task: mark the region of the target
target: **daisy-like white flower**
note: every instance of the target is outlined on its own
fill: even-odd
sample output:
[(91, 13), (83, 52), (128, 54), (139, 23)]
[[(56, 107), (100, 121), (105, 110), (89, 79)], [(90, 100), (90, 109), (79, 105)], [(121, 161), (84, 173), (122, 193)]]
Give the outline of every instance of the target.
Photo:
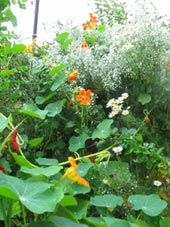
[(115, 104), (116, 105), (112, 106), (112, 110), (120, 112), (122, 109), (123, 105), (119, 105)]
[(129, 114), (129, 110), (127, 109), (126, 109), (122, 111), (122, 115), (125, 116), (127, 116)]
[(108, 180), (107, 179), (103, 179), (103, 182), (104, 184), (108, 184)]
[(111, 118), (112, 118), (120, 112), (116, 110), (112, 110), (114, 111), (110, 112), (108, 117)]
[(109, 100), (106, 106), (106, 108), (111, 107), (115, 105), (115, 101), (117, 101), (113, 98)]
[(154, 186), (160, 187), (162, 184), (159, 180), (154, 180), (153, 183)]
[(123, 147), (121, 146), (117, 146), (113, 148), (112, 149), (116, 155), (118, 155), (122, 154)]
[(128, 93), (124, 93), (120, 96), (124, 99), (128, 98)]
[(122, 97), (118, 97), (118, 99), (116, 99), (116, 104), (122, 104), (124, 100), (124, 98)]

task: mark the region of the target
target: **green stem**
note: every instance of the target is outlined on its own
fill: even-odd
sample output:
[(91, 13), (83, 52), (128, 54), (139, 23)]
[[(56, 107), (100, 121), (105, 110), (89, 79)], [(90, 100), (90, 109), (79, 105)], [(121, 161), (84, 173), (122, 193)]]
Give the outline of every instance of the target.
[[(89, 158), (97, 156), (103, 156), (107, 154), (108, 154), (108, 150), (115, 146), (116, 145), (116, 141), (115, 143), (106, 148), (101, 151), (97, 152), (93, 154), (87, 155), (81, 157), (75, 158), (76, 161), (81, 160), (85, 158)], [(60, 163), (57, 165), (61, 166), (65, 165), (69, 163), (69, 161), (65, 161), (65, 162)]]
[(136, 220), (137, 222), (140, 218), (142, 214), (142, 212), (141, 210), (138, 216), (137, 216)]
[(19, 152), (22, 157), (34, 168), (37, 167), (37, 166), (30, 162), (25, 156), (22, 151), (20, 147), (19, 148)]
[(0, 207), (1, 207), (4, 220), (5, 227), (10, 227), (8, 224), (7, 216), (5, 211), (3, 201), (2, 202), (3, 197), (0, 197)]
[(84, 106), (81, 106), (81, 128), (85, 127), (84, 126)]
[(11, 220), (12, 212), (13, 202), (12, 199), (9, 203), (9, 207), (8, 205), (9, 209), (8, 207), (7, 218), (8, 226), (10, 227), (11, 225)]
[(25, 209), (22, 203), (21, 204), (22, 211), (23, 221), (24, 227), (27, 227), (26, 216)]

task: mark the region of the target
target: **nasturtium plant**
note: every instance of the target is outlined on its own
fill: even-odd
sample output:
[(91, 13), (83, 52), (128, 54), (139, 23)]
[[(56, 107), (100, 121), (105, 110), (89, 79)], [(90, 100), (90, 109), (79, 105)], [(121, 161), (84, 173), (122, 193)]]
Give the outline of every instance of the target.
[(8, 118), (7, 118), (0, 113), (0, 132), (1, 132), (7, 127), (9, 122)]
[(99, 124), (94, 131), (92, 135), (92, 139), (100, 138), (101, 139), (103, 138), (104, 139), (110, 136), (111, 132), (111, 126), (113, 122), (113, 120), (111, 119), (106, 119), (104, 120), (100, 123)]
[(128, 199), (128, 200), (131, 204), (132, 209), (137, 210), (141, 210), (146, 214), (150, 216), (156, 216), (160, 214), (166, 207), (167, 206), (167, 202), (161, 199), (158, 195), (154, 194), (150, 194), (152, 195), (131, 195)]
[(63, 167), (59, 166), (55, 165), (56, 166), (41, 167), (29, 168), (22, 166), (20, 170), (21, 172), (26, 173), (33, 176), (43, 175), (47, 177), (53, 176), (54, 175), (58, 173), (62, 168)]
[(85, 144), (86, 140), (90, 137), (85, 133), (84, 133), (79, 136), (72, 136), (69, 141), (69, 150), (72, 152), (76, 152), (80, 149), (85, 147)]
[[(52, 185), (48, 183), (41, 181), (31, 181), (31, 178), (26, 181), (23, 180), (15, 177), (6, 175), (0, 172), (0, 186), (2, 190), (0, 193), (4, 196), (8, 198), (11, 198), (15, 200), (19, 200), (27, 209), (38, 214), (40, 214), (46, 212), (51, 212), (55, 209), (56, 203), (60, 201), (63, 197), (63, 191), (61, 187), (57, 186), (55, 186), (53, 190)], [(4, 195), (4, 191), (5, 187), (7, 193)]]
[(20, 111), (18, 112), (23, 113), (32, 117), (38, 118), (43, 120), (43, 118), (44, 120), (48, 112), (48, 110), (42, 110), (38, 108), (36, 104), (25, 104), (20, 110)]
[(90, 201), (91, 205), (102, 207), (113, 208), (117, 206), (121, 206), (123, 202), (123, 201), (122, 197), (110, 194), (106, 195), (103, 195), (99, 196), (91, 197)]

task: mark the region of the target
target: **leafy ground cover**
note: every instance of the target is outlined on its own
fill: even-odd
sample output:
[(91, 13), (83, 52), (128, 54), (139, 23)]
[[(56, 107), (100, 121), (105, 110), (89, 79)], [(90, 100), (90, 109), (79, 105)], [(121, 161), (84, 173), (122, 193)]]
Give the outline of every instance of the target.
[[(13, 226), (34, 227), (38, 226), (61, 227), (66, 226), (73, 227), (109, 227), (113, 226), (122, 227), (167, 227), (170, 223), (169, 191), (170, 187), (169, 156), (169, 123), (168, 119), (169, 109), (169, 73), (170, 68), (169, 47), (169, 22), (160, 20), (156, 12), (149, 14), (146, 9), (139, 11), (129, 20), (123, 4), (112, 1), (114, 7), (110, 14), (110, 4), (107, 8), (103, 1), (96, 1), (96, 7), (100, 7), (99, 15), (91, 13), (84, 23), (67, 31), (63, 27), (61, 32), (57, 34), (53, 43), (38, 44), (35, 39), (30, 45), (19, 44), (11, 41), (13, 34), (9, 34), (5, 26), (1, 29), (0, 48), (0, 191), (0, 216), (1, 224), (6, 227)], [(0, 1), (1, 11), (0, 18), (1, 24), (10, 20), (14, 22), (15, 18), (10, 9), (11, 1)], [(18, 1), (12, 1), (23, 9), (25, 4)], [(116, 15), (110, 20), (113, 11)]]

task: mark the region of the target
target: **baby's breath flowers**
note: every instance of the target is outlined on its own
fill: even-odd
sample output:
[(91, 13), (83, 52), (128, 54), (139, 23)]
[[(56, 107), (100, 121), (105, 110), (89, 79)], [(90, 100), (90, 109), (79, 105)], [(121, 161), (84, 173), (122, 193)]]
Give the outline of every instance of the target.
[(113, 110), (109, 113), (109, 118), (111, 118), (115, 116), (116, 115), (121, 112), (123, 116), (124, 115), (125, 116), (129, 114), (129, 107), (125, 108), (127, 109), (122, 109), (123, 107), (124, 100), (128, 98), (128, 93), (123, 93), (121, 96), (116, 99), (113, 98), (109, 100), (110, 101), (106, 104), (106, 108), (110, 108), (109, 107)]

